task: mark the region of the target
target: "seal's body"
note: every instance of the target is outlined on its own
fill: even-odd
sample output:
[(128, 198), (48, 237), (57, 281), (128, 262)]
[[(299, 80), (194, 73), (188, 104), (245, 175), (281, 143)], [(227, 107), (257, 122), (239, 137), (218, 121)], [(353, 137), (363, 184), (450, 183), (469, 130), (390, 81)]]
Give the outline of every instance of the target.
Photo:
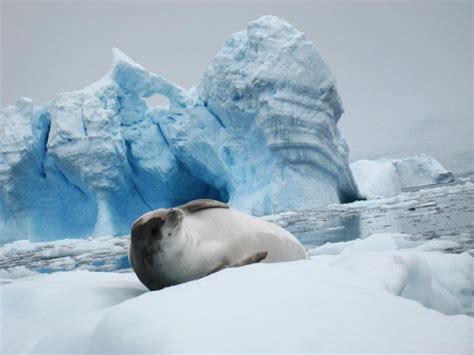
[(129, 255), (131, 265), (140, 280), (151, 290), (155, 290), (200, 278), (225, 268), (241, 266), (252, 263), (289, 261), (308, 258), (304, 248), (291, 233), (269, 222), (235, 210), (222, 202), (211, 200), (196, 200), (172, 209), (160, 209), (145, 214), (136, 221), (132, 228)]

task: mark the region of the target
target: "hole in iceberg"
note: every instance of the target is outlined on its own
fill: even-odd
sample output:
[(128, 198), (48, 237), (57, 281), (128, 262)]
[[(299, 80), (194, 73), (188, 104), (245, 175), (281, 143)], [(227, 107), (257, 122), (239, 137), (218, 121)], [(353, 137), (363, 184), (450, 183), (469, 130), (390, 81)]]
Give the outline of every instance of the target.
[(169, 98), (163, 95), (159, 94), (155, 94), (149, 97), (143, 97), (148, 107), (150, 108), (158, 106), (169, 110), (170, 104)]

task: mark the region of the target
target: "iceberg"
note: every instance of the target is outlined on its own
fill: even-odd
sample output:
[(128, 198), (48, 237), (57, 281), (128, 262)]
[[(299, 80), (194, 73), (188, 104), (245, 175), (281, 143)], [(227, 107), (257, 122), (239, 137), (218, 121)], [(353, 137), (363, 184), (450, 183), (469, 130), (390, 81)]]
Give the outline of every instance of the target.
[[(256, 216), (356, 200), (360, 196), (348, 163), (348, 148), (336, 125), (343, 111), (334, 78), (316, 48), (303, 34), (284, 21), (272, 16), (266, 16), (248, 24), (245, 30), (230, 36), (210, 64), (197, 87), (186, 90), (147, 70), (115, 48), (112, 68), (102, 79), (82, 90), (59, 94), (43, 105), (35, 106), (29, 98), (20, 98), (16, 104), (0, 110), (0, 239), (2, 243), (24, 238), (34, 241), (128, 233), (131, 224), (138, 216), (152, 209), (175, 206), (198, 198), (214, 198)], [(147, 98), (161, 94), (169, 99), (169, 107), (147, 105)]]
[(400, 159), (359, 160), (349, 165), (357, 184), (361, 195), (368, 199), (391, 197), (400, 194), (402, 189), (437, 184), (448, 183), (454, 181), (454, 174), (446, 169), (437, 161), (433, 158), (425, 154), (420, 154), (416, 156)]
[(454, 181), (454, 174), (450, 171), (446, 170), (437, 160), (425, 154), (421, 154), (408, 158), (393, 160), (398, 173), (401, 187), (405, 188), (436, 184), (442, 184), (452, 182)]

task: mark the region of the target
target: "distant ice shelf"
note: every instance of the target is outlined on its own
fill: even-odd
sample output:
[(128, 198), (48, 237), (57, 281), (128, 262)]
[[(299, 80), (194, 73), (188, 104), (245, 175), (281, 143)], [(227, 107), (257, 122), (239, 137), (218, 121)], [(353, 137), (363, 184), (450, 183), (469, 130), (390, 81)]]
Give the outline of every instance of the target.
[(350, 165), (352, 172), (362, 196), (368, 199), (391, 197), (400, 194), (403, 188), (408, 188), (435, 184), (448, 183), (454, 181), (454, 174), (446, 169), (437, 161), (433, 158), (425, 154), (420, 154), (409, 158), (399, 159), (358, 160)]
[[(248, 24), (246, 29), (230, 36), (205, 71), (202, 80), (196, 88), (184, 90), (166, 79), (150, 72), (115, 48), (113, 67), (106, 76), (83, 90), (59, 94), (44, 105), (35, 106), (29, 98), (20, 98), (15, 105), (0, 110), (0, 243), (25, 238), (36, 241), (69, 237), (82, 238), (90, 236), (127, 234), (132, 222), (143, 213), (152, 209), (174, 206), (198, 198), (212, 198), (228, 202), (234, 207), (258, 215), (299, 210), (358, 199), (359, 193), (348, 164), (348, 148), (337, 127), (343, 109), (334, 78), (316, 48), (304, 35), (286, 22), (273, 16), (266, 16)], [(150, 107), (146, 100), (155, 94), (169, 98), (170, 107)]]

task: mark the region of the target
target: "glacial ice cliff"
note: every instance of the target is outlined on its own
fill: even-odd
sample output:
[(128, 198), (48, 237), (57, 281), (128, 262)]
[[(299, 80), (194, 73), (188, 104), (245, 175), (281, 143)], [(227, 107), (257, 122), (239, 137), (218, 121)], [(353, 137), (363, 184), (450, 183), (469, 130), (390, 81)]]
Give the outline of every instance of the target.
[(403, 188), (417, 187), (434, 184), (447, 183), (454, 181), (454, 177), (453, 173), (447, 170), (437, 161), (433, 158), (425, 154), (420, 154), (415, 156), (401, 159), (360, 160), (350, 164), (352, 172), (362, 196), (368, 199), (391, 197), (400, 194)]
[[(267, 15), (250, 23), (245, 30), (230, 36), (204, 73), (201, 83), (195, 88), (185, 90), (144, 68), (115, 48), (112, 69), (105, 77), (83, 90), (59, 94), (44, 105), (34, 106), (30, 99), (20, 98), (16, 104), (0, 110), (0, 242), (26, 238), (40, 240), (108, 234), (127, 234), (132, 222), (141, 214), (152, 209), (177, 205), (198, 198), (212, 198), (228, 202), (234, 207), (258, 215), (309, 208), (326, 204), (351, 201), (360, 197), (348, 164), (348, 148), (337, 127), (337, 123), (343, 111), (335, 80), (314, 45), (300, 32), (284, 21)], [(149, 107), (145, 99), (156, 94), (167, 96), (170, 107)]]

